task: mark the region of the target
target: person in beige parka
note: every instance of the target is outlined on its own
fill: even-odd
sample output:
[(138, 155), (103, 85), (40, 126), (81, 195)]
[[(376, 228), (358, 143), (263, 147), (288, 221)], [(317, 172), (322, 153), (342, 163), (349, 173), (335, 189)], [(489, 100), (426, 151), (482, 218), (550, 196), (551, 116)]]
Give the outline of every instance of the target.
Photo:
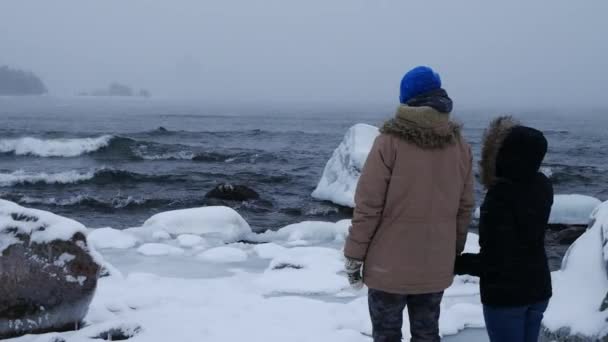
[(418, 67), (405, 74), (401, 84), (401, 103), (394, 118), (385, 123), (372, 148), (361, 174), (355, 196), (355, 209), (350, 232), (345, 245), (346, 269), (352, 287), (361, 288), (364, 282), (369, 289), (369, 304), (375, 342), (402, 341), (403, 309), (408, 308), (412, 341), (439, 341), (438, 319), (443, 292), (453, 282), (455, 257), (463, 252), (474, 203), (474, 180), (471, 149), (461, 134), (461, 126), (451, 120), (452, 102), (443, 88), (438, 74), (428, 67)]

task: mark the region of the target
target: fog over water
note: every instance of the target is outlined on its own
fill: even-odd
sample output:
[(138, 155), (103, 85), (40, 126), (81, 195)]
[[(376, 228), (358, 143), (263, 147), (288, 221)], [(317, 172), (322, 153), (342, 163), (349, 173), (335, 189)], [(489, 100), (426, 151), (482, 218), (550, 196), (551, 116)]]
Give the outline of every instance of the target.
[(331, 0), (288, 1), (284, 0), (166, 1), (153, 0), (105, 1), (58, 0), (54, 1), (3, 0), (0, 4), (0, 63), (35, 71), (45, 81), (51, 95), (64, 96), (103, 87), (114, 81), (148, 89), (157, 97), (178, 97), (222, 104), (246, 103), (287, 104), (389, 104), (397, 102), (397, 85), (404, 71), (417, 64), (429, 64), (441, 72), (445, 86), (458, 104), (470, 106), (604, 106), (604, 82), (608, 76), (608, 49), (606, 43), (608, 2), (600, 0), (580, 1), (512, 1), (499, 3), (482, 1), (421, 2), (405, 1)]

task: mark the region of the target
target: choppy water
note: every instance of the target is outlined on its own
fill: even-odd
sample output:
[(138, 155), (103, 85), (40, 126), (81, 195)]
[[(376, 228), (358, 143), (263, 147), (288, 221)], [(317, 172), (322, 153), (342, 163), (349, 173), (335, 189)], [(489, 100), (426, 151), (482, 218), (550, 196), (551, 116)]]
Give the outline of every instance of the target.
[[(339, 143), (348, 127), (360, 122), (378, 125), (392, 115), (392, 107), (339, 109), (331, 108), (304, 109), (275, 107), (271, 108), (240, 106), (229, 109), (213, 108), (198, 104), (155, 100), (5, 97), (0, 99), (0, 196), (27, 206), (49, 210), (78, 220), (91, 227), (110, 226), (120, 228), (140, 225), (145, 219), (157, 212), (210, 204), (204, 198), (205, 193), (221, 182), (247, 185), (259, 192), (263, 200), (246, 203), (230, 203), (258, 230), (273, 229), (304, 220), (333, 220), (347, 216), (331, 204), (314, 201), (310, 196), (332, 151)], [(557, 193), (581, 193), (608, 200), (608, 111), (594, 110), (529, 111), (511, 112), (529, 124), (545, 131), (550, 143), (550, 151), (545, 166), (551, 171)], [(494, 114), (503, 112), (498, 108), (489, 111), (478, 109), (457, 111), (457, 116), (465, 125), (465, 132), (478, 157), (482, 131)], [(482, 195), (478, 185), (478, 202)]]

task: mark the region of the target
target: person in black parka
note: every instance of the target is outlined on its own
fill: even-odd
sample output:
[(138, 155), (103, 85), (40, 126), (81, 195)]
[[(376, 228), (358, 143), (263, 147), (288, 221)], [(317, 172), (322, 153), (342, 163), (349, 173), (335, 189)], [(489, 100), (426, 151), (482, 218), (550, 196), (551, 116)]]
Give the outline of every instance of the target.
[(481, 210), (479, 226), (480, 254), (463, 254), (457, 258), (455, 270), (456, 274), (468, 274), (480, 277), (481, 300), (484, 306), (484, 315), (489, 336), (492, 342), (537, 342), (544, 311), (552, 294), (551, 277), (544, 245), (546, 229), (553, 202), (553, 188), (551, 182), (539, 169), (547, 151), (548, 144), (542, 132), (522, 125), (510, 117), (500, 117), (492, 122), (484, 137), (480, 167), (481, 180), (487, 191)]

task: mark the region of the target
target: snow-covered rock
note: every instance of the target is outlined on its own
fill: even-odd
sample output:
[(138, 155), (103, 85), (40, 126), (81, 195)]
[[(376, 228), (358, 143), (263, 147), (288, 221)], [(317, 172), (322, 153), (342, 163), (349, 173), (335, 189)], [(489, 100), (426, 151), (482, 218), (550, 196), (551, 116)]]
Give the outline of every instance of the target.
[(202, 244), (204, 243), (204, 239), (201, 237), (197, 235), (189, 234), (182, 234), (177, 237), (178, 242), (181, 247), (191, 248)]
[(139, 230), (145, 232), (153, 233), (159, 231), (164, 231), (174, 235), (189, 234), (200, 235), (204, 237), (211, 237), (220, 239), (225, 242), (233, 242), (243, 238), (252, 232), (248, 223), (234, 210), (228, 207), (216, 206), (206, 207), (169, 211), (157, 214), (147, 220)]
[(141, 246), (137, 249), (137, 252), (143, 255), (148, 256), (157, 256), (176, 255), (184, 254), (184, 250), (178, 247), (172, 246), (167, 244), (159, 243), (148, 243)]
[(551, 301), (543, 322), (545, 329), (544, 333), (548, 340), (566, 341), (574, 336), (579, 337), (581, 341), (595, 341), (600, 338), (606, 337), (608, 333), (608, 311), (600, 309), (608, 291), (608, 277), (606, 269), (607, 253), (605, 249), (608, 241), (608, 202), (605, 202), (595, 209), (591, 216), (594, 221), (590, 229), (584, 234), (571, 246), (564, 259), (561, 270), (553, 273), (553, 281), (554, 295)]
[(153, 239), (158, 241), (163, 240), (167, 240), (171, 239), (171, 235), (167, 232), (163, 230), (157, 230), (159, 231), (155, 231), (151, 234), (152, 238)]
[(95, 229), (90, 231), (87, 237), (90, 244), (98, 249), (114, 248), (115, 249), (125, 249), (134, 247), (138, 243), (138, 239), (131, 234), (115, 229), (107, 227), (108, 228), (101, 228)]
[(312, 195), (315, 199), (330, 201), (339, 205), (350, 207), (354, 207), (354, 196), (358, 180), (362, 169), (375, 139), (379, 134), (378, 128), (365, 124), (357, 124), (349, 129), (340, 145), (339, 145), (326, 165), (322, 177)]
[(100, 267), (87, 243), (86, 236), (86, 227), (75, 221), (44, 211), (25, 208), (8, 201), (0, 200), (0, 285), (0, 296), (2, 303), (0, 310), (0, 338), (4, 338), (26, 334), (73, 329), (85, 316), (95, 291)]
[(199, 254), (197, 257), (202, 260), (207, 261), (219, 263), (237, 263), (247, 261), (248, 257), (247, 253), (242, 250), (238, 248), (232, 247), (227, 247), (218, 247), (207, 250)]
[(595, 208), (602, 204), (600, 200), (596, 198), (583, 195), (569, 194), (567, 195), (557, 195), (554, 197), (554, 201), (549, 222), (551, 224), (580, 225), (585, 225), (589, 223), (591, 214)]

